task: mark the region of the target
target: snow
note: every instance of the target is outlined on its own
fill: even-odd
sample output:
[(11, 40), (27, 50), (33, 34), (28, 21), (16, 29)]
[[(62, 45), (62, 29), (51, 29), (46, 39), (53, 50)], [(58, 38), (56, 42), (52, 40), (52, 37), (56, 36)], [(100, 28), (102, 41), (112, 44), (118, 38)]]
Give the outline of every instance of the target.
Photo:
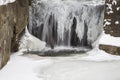
[(117, 1), (115, 0), (113, 0), (112, 3), (112, 5), (117, 5)]
[(111, 19), (104, 19), (104, 23), (105, 21), (104, 26), (111, 25)]
[(120, 47), (120, 37), (114, 37), (108, 34), (103, 33), (103, 34), (99, 42), (99, 44), (103, 44), (116, 46)]
[(6, 5), (6, 4), (15, 2), (15, 0), (0, 0), (0, 7), (2, 5)]
[(109, 12), (106, 13), (109, 14), (113, 13), (113, 11), (109, 11)]
[(29, 33), (28, 28), (27, 30), (27, 26), (26, 28), (25, 35), (23, 36), (20, 42), (20, 45), (19, 50), (21, 51), (25, 51), (27, 50), (32, 51), (30, 50), (35, 51), (39, 51), (45, 48), (46, 44), (45, 42), (38, 39)]
[(113, 13), (112, 4), (113, 4), (117, 4), (114, 2), (113, 1), (111, 5), (110, 3), (106, 3), (106, 4), (108, 7), (107, 6), (108, 12), (107, 13), (108, 15), (112, 13)]
[(111, 22), (107, 22), (107, 20), (104, 25), (104, 26), (109, 25), (111, 25)]
[(115, 8), (117, 9), (118, 12), (120, 9), (120, 7)]
[(120, 71), (119, 66), (120, 68), (120, 63), (118, 62), (99, 62), (99, 63), (88, 61), (71, 60), (65, 60), (67, 61), (63, 61), (57, 62), (53, 65), (46, 69), (46, 68), (43, 69), (44, 73), (41, 73), (45, 75), (46, 75), (46, 79), (44, 80), (120, 80), (120, 76), (119, 75)]
[(12, 55), (10, 60), (6, 66), (0, 71), (0, 80), (43, 80), (41, 79), (36, 77), (36, 73), (34, 71), (35, 67), (39, 65), (41, 65), (41, 67), (46, 66), (45, 63), (48, 64), (49, 64), (50, 60), (44, 59), (37, 61), (39, 60), (35, 60), (21, 56), (15, 55), (16, 54)]
[(118, 25), (119, 23), (119, 21), (115, 21), (115, 24)]
[(106, 53), (105, 52), (98, 49), (95, 49), (85, 54), (76, 55), (72, 56), (64, 57), (43, 57), (27, 54), (29, 55), (17, 55), (19, 54), (23, 54), (19, 52), (12, 55), (11, 56), (10, 60), (6, 66), (0, 71), (0, 80), (108, 80), (119, 80), (120, 78), (119, 73), (120, 75), (120, 56), (111, 55)]
[(89, 55), (81, 58), (82, 60), (93, 61), (109, 61), (116, 60), (120, 60), (120, 56), (113, 55), (109, 54), (102, 50), (100, 50), (96, 48), (86, 53)]

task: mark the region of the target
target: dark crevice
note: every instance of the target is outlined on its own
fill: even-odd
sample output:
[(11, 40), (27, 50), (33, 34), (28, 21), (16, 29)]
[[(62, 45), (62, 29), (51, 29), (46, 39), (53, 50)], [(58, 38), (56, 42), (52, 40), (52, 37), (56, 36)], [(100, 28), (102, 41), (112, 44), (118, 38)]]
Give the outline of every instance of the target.
[(87, 34), (88, 30), (88, 26), (86, 22), (84, 20), (84, 33), (83, 37), (81, 41), (81, 45), (84, 46), (88, 46)]
[(39, 39), (42, 40), (42, 36), (44, 24), (41, 24), (39, 28), (38, 26), (38, 34), (37, 34)]
[(18, 40), (16, 38), (16, 33), (17, 35), (16, 30), (16, 26), (13, 26), (13, 36), (11, 40), (11, 52), (14, 52), (18, 51), (18, 45), (19, 47), (18, 43)]
[(66, 30), (65, 28), (64, 35), (64, 45), (66, 46), (67, 45), (68, 47), (69, 41), (69, 30)]
[(55, 20), (55, 18), (53, 14), (51, 14), (48, 20), (48, 24), (47, 29), (48, 27), (48, 33), (47, 33), (45, 41), (46, 41), (47, 45), (48, 46), (52, 48), (52, 50), (57, 43), (57, 28), (58, 24)]
[(71, 46), (75, 47), (76, 46), (80, 46), (80, 41), (77, 35), (76, 30), (77, 21), (75, 17), (74, 17), (72, 26), (71, 27), (71, 41), (70, 39)]

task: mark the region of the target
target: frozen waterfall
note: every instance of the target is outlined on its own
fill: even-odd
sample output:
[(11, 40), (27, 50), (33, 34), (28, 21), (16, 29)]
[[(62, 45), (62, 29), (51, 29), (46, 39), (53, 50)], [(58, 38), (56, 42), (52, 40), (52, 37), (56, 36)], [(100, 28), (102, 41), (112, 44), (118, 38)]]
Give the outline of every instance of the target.
[(82, 47), (89, 47), (89, 48), (93, 47), (92, 44), (97, 40), (100, 35), (102, 31), (104, 14), (104, 0), (34, 0), (32, 1), (32, 5), (30, 8), (30, 9), (29, 28), (29, 32), (33, 35), (41, 40), (46, 42), (47, 45), (46, 46), (51, 48), (52, 49), (53, 49), (60, 46), (77, 48)]

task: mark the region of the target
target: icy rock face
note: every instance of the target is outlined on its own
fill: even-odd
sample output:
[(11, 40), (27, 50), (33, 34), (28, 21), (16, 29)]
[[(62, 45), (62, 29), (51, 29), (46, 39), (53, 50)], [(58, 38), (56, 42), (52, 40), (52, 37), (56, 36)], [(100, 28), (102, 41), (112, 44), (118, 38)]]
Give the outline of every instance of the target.
[(92, 43), (94, 43), (97, 39), (100, 34), (101, 34), (103, 25), (104, 9), (104, 0), (33, 0), (32, 5), (32, 6), (30, 9), (30, 17), (29, 30), (31, 34), (32, 34), (41, 40), (46, 42), (48, 47), (54, 48), (56, 46), (62, 46), (81, 47), (91, 47)]

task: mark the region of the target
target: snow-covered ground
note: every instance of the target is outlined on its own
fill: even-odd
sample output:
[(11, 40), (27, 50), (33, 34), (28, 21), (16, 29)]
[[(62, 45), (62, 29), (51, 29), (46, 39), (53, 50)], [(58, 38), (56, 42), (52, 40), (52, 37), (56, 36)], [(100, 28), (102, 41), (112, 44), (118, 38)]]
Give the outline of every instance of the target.
[(15, 2), (15, 0), (0, 0), (0, 7), (2, 5), (6, 5), (6, 4)]
[(40, 78), (38, 78), (35, 72), (34, 73), (35, 67), (36, 67), (40, 65), (42, 65), (39, 67), (42, 67), (48, 64), (49, 64), (50, 60), (46, 59), (35, 60), (21, 56), (18, 56), (14, 54), (14, 55), (11, 56), (10, 60), (6, 66), (0, 71), (0, 80), (40, 80)]
[(75, 56), (61, 57), (41, 57), (34, 55), (17, 55), (21, 53), (19, 52), (12, 55), (11, 56), (10, 60), (6, 66), (0, 71), (0, 80), (120, 80), (120, 75), (119, 77), (120, 71), (120, 58), (119, 56), (115, 56), (108, 54), (103, 51), (101, 51), (97, 49), (91, 51), (86, 54), (74, 55)]
[(101, 38), (99, 42), (99, 44), (103, 44), (116, 46), (120, 47), (120, 37), (114, 37), (108, 34), (103, 33)]

